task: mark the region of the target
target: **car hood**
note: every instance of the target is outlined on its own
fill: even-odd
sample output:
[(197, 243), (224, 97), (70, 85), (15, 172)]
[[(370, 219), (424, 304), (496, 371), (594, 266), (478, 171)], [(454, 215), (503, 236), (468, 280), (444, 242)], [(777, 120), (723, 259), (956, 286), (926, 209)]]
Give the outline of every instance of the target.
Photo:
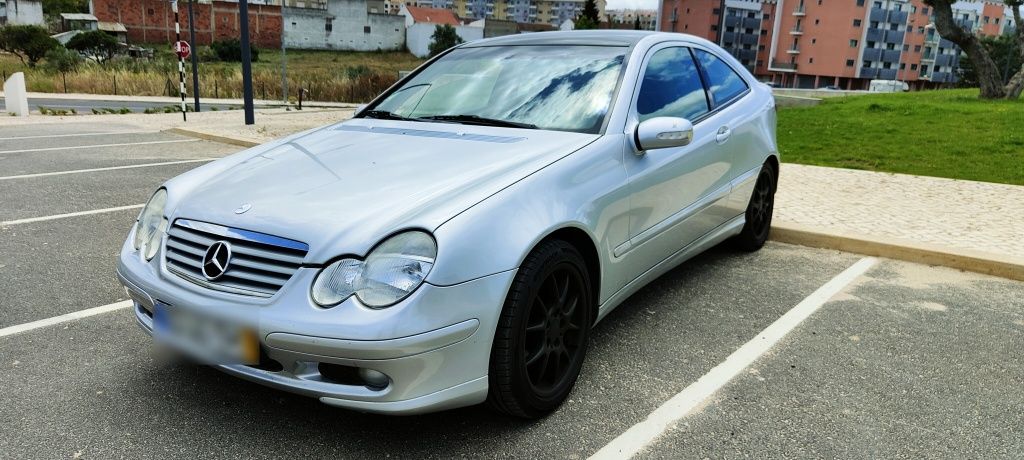
[[(310, 245), (307, 263), (321, 263), (342, 254), (363, 255), (382, 238), (406, 227), (432, 230), (454, 216), (491, 195), (595, 140), (596, 135), (537, 130), (497, 128), (449, 124), (356, 119), (257, 149), (249, 157), (220, 160), (195, 171), (186, 195), (177, 200), (174, 217), (198, 220), (299, 240)], [(239, 215), (243, 205), (252, 205)]]

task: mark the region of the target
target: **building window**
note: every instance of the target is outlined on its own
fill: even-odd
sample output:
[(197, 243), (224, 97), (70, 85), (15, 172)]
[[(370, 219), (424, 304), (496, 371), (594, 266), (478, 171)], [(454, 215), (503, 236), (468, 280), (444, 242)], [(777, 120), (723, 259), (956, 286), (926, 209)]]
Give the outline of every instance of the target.
[(858, 45), (858, 40), (854, 39), (851, 39), (849, 42), (851, 48), (856, 48)]
[(921, 51), (921, 45), (915, 45), (914, 50), (915, 53), (920, 53)]
[(856, 3), (857, 6), (859, 7), (863, 7), (865, 4), (865, 0), (857, 0)]
[(812, 64), (814, 63), (814, 58), (812, 57), (813, 58), (809, 58), (809, 63)]
[(923, 7), (922, 10), (922, 14), (927, 15), (929, 15), (930, 11), (928, 7)]
[(367, 25), (368, 26), (364, 26), (363, 29), (364, 34), (370, 34), (371, 32), (371, 27)]
[(904, 52), (909, 51), (909, 44), (904, 44), (903, 49)]
[(847, 61), (846, 59), (846, 66), (849, 67), (854, 67), (855, 63), (856, 62), (852, 59), (848, 59)]
[(329, 33), (333, 31), (333, 18), (326, 18), (325, 21), (325, 31)]
[(905, 63), (901, 63), (900, 66), (900, 70), (905, 70), (906, 66), (906, 64)]
[(911, 64), (911, 70), (917, 70), (918, 66), (917, 64)]
[(861, 27), (862, 23), (862, 20), (860, 19), (854, 19), (853, 22), (853, 27)]

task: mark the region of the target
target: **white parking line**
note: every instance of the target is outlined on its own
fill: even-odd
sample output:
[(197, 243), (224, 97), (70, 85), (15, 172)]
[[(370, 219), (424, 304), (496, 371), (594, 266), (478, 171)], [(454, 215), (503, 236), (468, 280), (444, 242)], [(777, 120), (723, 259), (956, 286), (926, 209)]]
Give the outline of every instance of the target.
[(138, 205), (133, 205), (110, 208), (76, 212), (63, 214), (7, 221), (0, 222), (0, 227), (46, 221), (73, 217), (90, 215), (134, 209), (141, 209), (145, 204), (136, 204)]
[(62, 175), (117, 170), (169, 165), (173, 165), (213, 161), (217, 158), (210, 158), (206, 159), (196, 159), (175, 161), (152, 163), (139, 164), (120, 166), (95, 168), (76, 170), (61, 171), (55, 172), (39, 173), (11, 176), (0, 176), (0, 181), (7, 180), (33, 178)]
[(49, 151), (68, 150), (117, 147), (125, 146), (146, 145), (180, 143), (199, 142), (199, 139), (183, 139), (179, 140), (151, 141), (145, 142), (110, 144), (94, 145), (42, 148), (0, 151), (0, 154), (20, 153), (39, 152)]
[(706, 400), (767, 351), (830, 299), (876, 264), (878, 260), (871, 257), (865, 257), (845, 270), (806, 298), (751, 340), (735, 351), (725, 360), (695, 382), (657, 408), (643, 421), (633, 426), (606, 445), (592, 456), (591, 460), (620, 459), (631, 458), (653, 442), (681, 419), (690, 414)]
[(28, 323), (7, 327), (0, 330), (0, 337), (8, 336), (40, 328), (97, 315), (127, 308), (133, 305), (132, 301), (126, 300), (107, 305), (74, 312), (54, 317), (44, 319)]
[(30, 136), (8, 137), (0, 138), (0, 141), (33, 139), (46, 138), (80, 137), (93, 136), (119, 135), (136, 134), (153, 134), (161, 132), (159, 131), (127, 131), (113, 132), (91, 133), (69, 134), (42, 135)]

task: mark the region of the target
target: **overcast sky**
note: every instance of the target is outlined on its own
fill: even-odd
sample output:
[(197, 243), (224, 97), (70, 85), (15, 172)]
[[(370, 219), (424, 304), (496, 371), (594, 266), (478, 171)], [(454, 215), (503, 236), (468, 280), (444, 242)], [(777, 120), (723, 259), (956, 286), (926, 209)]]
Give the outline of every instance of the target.
[(657, 9), (658, 0), (607, 0), (607, 9)]

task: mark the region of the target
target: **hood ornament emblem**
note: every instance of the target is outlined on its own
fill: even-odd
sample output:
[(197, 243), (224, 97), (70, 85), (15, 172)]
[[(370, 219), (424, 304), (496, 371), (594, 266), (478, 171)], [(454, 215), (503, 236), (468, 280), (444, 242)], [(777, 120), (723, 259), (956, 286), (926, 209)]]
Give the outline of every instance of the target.
[(243, 204), (234, 210), (235, 215), (236, 214), (243, 214), (250, 210), (252, 208), (252, 204), (248, 203)]

